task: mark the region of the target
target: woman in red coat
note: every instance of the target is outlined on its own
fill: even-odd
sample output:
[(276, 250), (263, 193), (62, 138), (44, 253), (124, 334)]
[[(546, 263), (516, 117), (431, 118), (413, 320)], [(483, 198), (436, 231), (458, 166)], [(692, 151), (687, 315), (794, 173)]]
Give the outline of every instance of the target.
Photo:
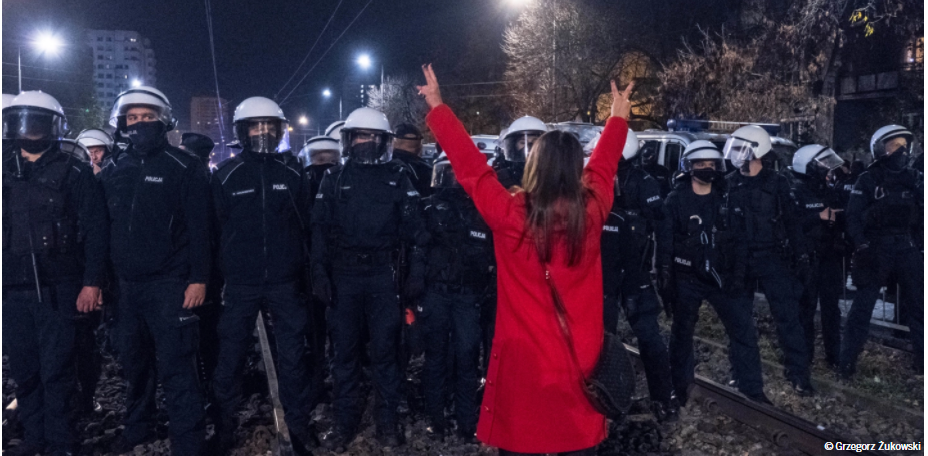
[[(480, 441), (499, 448), (501, 456), (514, 453), (548, 453), (595, 454), (595, 448), (606, 436), (606, 419), (591, 406), (582, 389), (581, 369), (589, 376), (598, 358), (603, 338), (603, 296), (600, 248), (601, 231), (613, 201), (613, 183), (628, 130), (629, 100), (632, 84), (621, 94), (612, 82), (613, 101), (612, 115), (588, 164), (584, 169), (582, 146), (572, 135), (553, 130), (538, 138), (527, 159), (523, 188), (511, 193), (504, 188), (455, 115), (442, 102), (438, 84), (430, 65), (424, 67), (427, 84), (418, 88), (431, 109), (427, 117), (429, 127), (446, 152), (458, 179), (493, 232), (498, 272), (498, 302), (495, 333), (477, 433)], [(546, 270), (563, 301), (580, 366), (572, 358), (559, 324), (550, 288), (546, 280)]]

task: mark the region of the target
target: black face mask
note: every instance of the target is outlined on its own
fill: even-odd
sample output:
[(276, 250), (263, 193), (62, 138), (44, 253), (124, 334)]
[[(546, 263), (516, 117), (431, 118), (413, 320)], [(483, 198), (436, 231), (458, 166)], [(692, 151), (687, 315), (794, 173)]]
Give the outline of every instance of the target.
[(160, 121), (150, 121), (148, 122), (139, 122), (126, 127), (126, 134), (134, 149), (141, 152), (150, 152), (164, 144), (166, 129), (164, 123)]
[(381, 154), (379, 144), (373, 141), (366, 142), (353, 145), (350, 150), (350, 158), (358, 163), (365, 164), (371, 164), (378, 163)]
[(47, 139), (34, 140), (26, 139), (15, 139), (15, 147), (26, 151), (31, 154), (40, 154), (49, 150), (54, 145), (54, 141)]
[(720, 176), (720, 174), (717, 170), (709, 168), (704, 168), (700, 169), (694, 169), (692, 172), (692, 176), (702, 182), (707, 183), (712, 183), (717, 180)]
[(905, 146), (901, 146), (891, 154), (884, 158), (886, 168), (892, 171), (901, 171), (907, 164), (908, 155), (905, 152)]
[(317, 182), (321, 181), (322, 178), (326, 170), (334, 166), (334, 164), (319, 164), (315, 165), (309, 165), (308, 168), (312, 179)]

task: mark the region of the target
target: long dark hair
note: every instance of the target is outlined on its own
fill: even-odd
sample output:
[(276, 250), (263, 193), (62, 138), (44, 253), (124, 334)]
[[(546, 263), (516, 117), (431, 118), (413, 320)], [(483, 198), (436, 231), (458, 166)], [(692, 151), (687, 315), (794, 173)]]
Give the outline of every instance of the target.
[(576, 265), (583, 256), (585, 225), (585, 203), (589, 192), (582, 182), (583, 160), (584, 155), (581, 144), (574, 135), (560, 131), (552, 131), (542, 135), (534, 144), (527, 160), (522, 189), (526, 192), (526, 233), (531, 233), (536, 249), (541, 260), (546, 263), (551, 260), (554, 245), (562, 236), (567, 243), (568, 266)]

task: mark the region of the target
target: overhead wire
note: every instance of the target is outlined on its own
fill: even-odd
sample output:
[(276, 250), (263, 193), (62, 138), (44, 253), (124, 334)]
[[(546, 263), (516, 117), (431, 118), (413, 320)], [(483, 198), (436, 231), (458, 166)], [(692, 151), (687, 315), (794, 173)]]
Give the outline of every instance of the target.
[(209, 36), (211, 56), (212, 56), (212, 64), (214, 72), (214, 80), (216, 93), (217, 113), (218, 111), (219, 122), (220, 144), (223, 149), (225, 148), (224, 129), (224, 119), (222, 101), (219, 88), (218, 79), (217, 61), (216, 56), (214, 42), (214, 31), (211, 13), (211, 5), (210, 0), (204, 0), (205, 2), (207, 25)]
[(334, 18), (343, 0), (339, 0), (339, 1), (324, 27), (300, 64), (288, 80), (275, 95), (274, 99), (278, 99), (281, 93), (300, 71), (318, 44), (322, 37)]
[(340, 39), (360, 17), (373, 1), (374, 0), (368, 0), (368, 1), (355, 17), (326, 50), (323, 54), (299, 81), (294, 86), (286, 96), (281, 100), (280, 104), (283, 105), (306, 78), (311, 74), (314, 69), (324, 58)]

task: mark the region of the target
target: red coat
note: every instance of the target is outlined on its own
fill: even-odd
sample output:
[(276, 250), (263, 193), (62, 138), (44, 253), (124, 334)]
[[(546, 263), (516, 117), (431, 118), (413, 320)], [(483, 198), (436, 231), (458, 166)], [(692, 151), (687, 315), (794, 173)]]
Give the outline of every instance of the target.
[[(428, 125), (448, 155), (458, 180), (469, 195), (493, 232), (498, 270), (498, 302), (495, 334), (477, 432), (478, 439), (491, 446), (522, 453), (551, 453), (573, 451), (597, 446), (607, 435), (605, 417), (594, 410), (582, 392), (580, 373), (571, 358), (560, 328), (542, 264), (529, 237), (520, 242), (526, 216), (524, 193), (511, 194), (498, 182), (497, 177), (460, 122), (445, 104), (432, 110), (427, 117)], [(567, 268), (566, 244), (556, 244), (549, 267), (554, 282), (567, 310), (568, 320), (581, 366), (589, 374), (598, 358), (603, 336), (603, 290), (600, 249), (601, 232), (613, 201), (613, 184), (628, 128), (624, 119), (612, 117), (582, 175), (593, 196), (586, 203), (586, 232), (583, 257), (577, 266)]]

